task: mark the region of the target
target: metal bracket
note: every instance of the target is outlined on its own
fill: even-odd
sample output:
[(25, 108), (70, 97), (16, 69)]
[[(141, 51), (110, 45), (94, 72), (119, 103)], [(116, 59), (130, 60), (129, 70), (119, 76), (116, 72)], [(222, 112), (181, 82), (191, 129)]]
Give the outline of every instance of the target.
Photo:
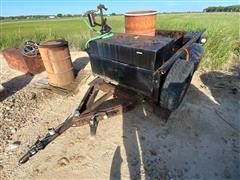
[[(84, 97), (82, 101), (83, 106), (84, 108), (80, 110), (80, 116), (76, 117), (74, 117), (73, 124), (74, 127), (79, 126), (86, 125), (84, 124), (89, 123), (91, 135), (95, 135), (98, 124), (99, 121), (120, 114), (129, 110), (133, 108), (136, 102), (136, 97), (132, 95), (130, 95), (122, 89), (121, 89), (117, 86), (110, 83), (106, 83), (103, 79), (99, 78), (97, 78), (90, 83), (89, 82), (90, 87)], [(98, 96), (99, 91), (101, 91), (105, 93), (100, 97), (96, 100), (97, 94)], [(115, 101), (114, 105), (112, 105), (109, 107), (103, 106), (107, 104)]]

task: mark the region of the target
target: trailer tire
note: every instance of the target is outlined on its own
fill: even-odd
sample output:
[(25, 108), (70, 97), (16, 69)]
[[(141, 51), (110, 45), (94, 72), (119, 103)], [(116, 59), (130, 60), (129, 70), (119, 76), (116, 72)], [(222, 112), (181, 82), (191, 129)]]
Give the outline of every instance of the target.
[(190, 55), (190, 62), (191, 60), (194, 64), (195, 70), (197, 69), (198, 65), (199, 64), (201, 59), (203, 55), (204, 50), (201, 44), (197, 43), (193, 43), (190, 47), (190, 53), (189, 51)]
[(182, 59), (178, 59), (173, 65), (169, 71), (162, 87), (161, 93), (160, 96), (160, 106), (167, 109), (171, 111), (173, 111), (178, 108), (178, 107), (182, 101), (185, 94), (191, 82), (192, 77), (194, 70), (194, 63), (190, 61), (187, 61)]

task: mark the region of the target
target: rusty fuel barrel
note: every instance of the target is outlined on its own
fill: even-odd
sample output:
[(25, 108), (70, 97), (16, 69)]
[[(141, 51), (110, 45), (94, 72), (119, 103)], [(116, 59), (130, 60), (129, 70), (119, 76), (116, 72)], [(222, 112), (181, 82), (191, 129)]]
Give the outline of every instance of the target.
[(157, 12), (155, 11), (148, 10), (146, 11), (134, 11), (128, 12), (124, 14), (125, 18), (125, 33), (131, 34), (142, 35), (155, 36), (156, 24), (156, 20)]
[(64, 40), (52, 40), (40, 44), (39, 46), (39, 50), (46, 70), (48, 75), (49, 83), (50, 84), (54, 86), (61, 87), (70, 84), (74, 79), (73, 67), (68, 46), (68, 42)]

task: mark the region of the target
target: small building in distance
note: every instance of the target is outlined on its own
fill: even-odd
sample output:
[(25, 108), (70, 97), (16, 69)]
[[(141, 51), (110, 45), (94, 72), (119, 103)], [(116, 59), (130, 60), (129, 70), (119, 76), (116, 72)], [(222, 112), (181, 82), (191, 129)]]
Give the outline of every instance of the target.
[(51, 15), (47, 17), (50, 19), (53, 19), (57, 17), (55, 15)]

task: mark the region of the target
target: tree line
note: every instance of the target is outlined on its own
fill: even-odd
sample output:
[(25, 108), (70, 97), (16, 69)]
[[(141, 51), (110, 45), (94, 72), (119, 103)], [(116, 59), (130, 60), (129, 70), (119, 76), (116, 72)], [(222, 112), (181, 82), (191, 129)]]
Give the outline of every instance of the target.
[[(84, 16), (80, 14), (62, 14), (60, 13), (56, 15), (35, 15), (17, 16), (7, 16), (9, 17), (0, 16), (0, 20), (16, 20), (33, 19), (43, 19), (54, 18), (71, 17), (75, 17)], [(240, 5), (234, 5), (230, 6), (211, 6), (204, 9), (203, 12), (240, 12)], [(123, 15), (121, 14), (117, 14), (113, 12), (114, 13), (109, 14), (110, 16), (114, 16)]]
[[(36, 19), (49, 19), (56, 18), (71, 17), (77, 17), (86, 16), (83, 14), (65, 14), (59, 13), (55, 15), (33, 15), (11, 16), (6, 17), (2, 16), (0, 16), (0, 20), (21, 20)], [(118, 16), (123, 14), (117, 14), (113, 12), (114, 13), (108, 14), (111, 16)], [(99, 14), (96, 15), (99, 16)]]
[(205, 12), (240, 12), (240, 5), (234, 5), (230, 6), (211, 6), (203, 10)]
[(83, 15), (79, 14), (62, 14), (60, 13), (56, 15), (29, 15), (15, 16), (11, 16), (3, 17), (5, 16), (0, 16), (0, 20), (17, 20), (32, 19), (44, 19), (55, 18), (70, 17), (78, 17)]

